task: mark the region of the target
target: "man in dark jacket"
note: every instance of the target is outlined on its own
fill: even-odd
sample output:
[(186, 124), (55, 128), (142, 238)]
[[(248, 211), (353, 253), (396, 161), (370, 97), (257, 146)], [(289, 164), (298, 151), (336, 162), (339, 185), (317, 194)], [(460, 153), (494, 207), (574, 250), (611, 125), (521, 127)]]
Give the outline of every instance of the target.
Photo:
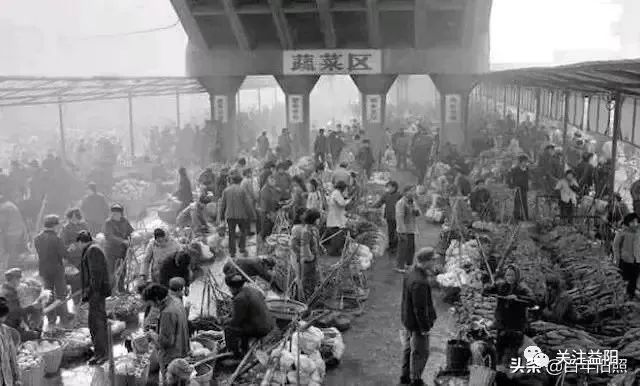
[(106, 239), (105, 252), (107, 260), (107, 266), (111, 275), (115, 274), (119, 263), (122, 267), (118, 278), (113, 278), (118, 280), (118, 290), (121, 292), (126, 292), (126, 284), (124, 280), (126, 276), (126, 257), (130, 242), (129, 239), (134, 230), (130, 223), (123, 215), (124, 210), (122, 206), (115, 204), (111, 208), (111, 217), (105, 222), (104, 233)]
[(246, 256), (246, 238), (250, 230), (250, 222), (256, 217), (251, 200), (246, 191), (240, 184), (242, 181), (242, 176), (238, 174), (233, 174), (232, 178), (232, 185), (228, 187), (224, 190), (220, 201), (219, 216), (220, 222), (226, 219), (228, 227), (229, 251), (232, 258), (236, 257), (236, 228), (238, 227), (240, 231), (238, 246), (242, 254)]
[(356, 160), (361, 168), (363, 169), (366, 174), (367, 179), (371, 177), (372, 169), (374, 165), (375, 160), (372, 149), (370, 145), (370, 141), (368, 139), (364, 139), (360, 148), (356, 156)]
[(108, 358), (107, 319), (105, 299), (111, 295), (111, 284), (105, 256), (99, 246), (95, 245), (89, 232), (85, 231), (80, 231), (77, 237), (77, 245), (78, 249), (82, 250), (81, 271), (82, 289), (82, 300), (89, 303), (89, 315), (88, 313), (89, 328), (94, 348), (94, 357), (88, 362), (91, 365), (104, 363)]
[(404, 280), (401, 307), (401, 317), (404, 328), (403, 341), (403, 356), (402, 373), (400, 381), (402, 385), (420, 386), (425, 384), (422, 380), (422, 375), (429, 356), (429, 331), (433, 326), (437, 316), (432, 299), (428, 273), (429, 268), (434, 256), (434, 248), (424, 248), (416, 254), (414, 267), (406, 276)]
[[(62, 239), (57, 235), (61, 224), (57, 215), (47, 215), (44, 220), (44, 229), (34, 240), (34, 244), (39, 260), (39, 275), (43, 280), (45, 288), (53, 292), (55, 299), (64, 300), (67, 293), (67, 285), (65, 277), (63, 260), (67, 259), (67, 252)], [(61, 322), (66, 323), (70, 317), (66, 308), (61, 306), (47, 315), (50, 326), (55, 325), (57, 316), (61, 316)]]
[(385, 192), (374, 205), (375, 208), (379, 208), (383, 205), (385, 206), (384, 215), (387, 225), (388, 238), (389, 242), (389, 249), (388, 251), (390, 255), (395, 255), (398, 242), (396, 216), (395, 208), (402, 195), (399, 191), (399, 187), (397, 181), (389, 181), (385, 186)]
[(231, 318), (224, 322), (225, 340), (230, 351), (234, 353), (237, 358), (242, 358), (249, 348), (249, 339), (258, 339), (262, 338), (271, 332), (275, 326), (274, 320), (268, 310), (262, 293), (257, 289), (249, 286), (245, 286), (245, 280), (240, 274), (234, 274), (231, 276), (226, 276), (225, 281), (233, 296), (233, 306)]
[(174, 258), (166, 258), (160, 263), (159, 272), (159, 283), (164, 286), (169, 287), (170, 280), (175, 277), (181, 277), (184, 281), (184, 291), (187, 296), (189, 293), (189, 287), (191, 279), (191, 271), (190, 267), (191, 261), (191, 256), (185, 249), (175, 254)]
[(259, 277), (271, 284), (273, 290), (279, 292), (284, 292), (284, 289), (280, 288), (274, 280), (274, 274), (273, 269), (277, 263), (273, 257), (255, 257), (253, 258), (238, 258), (231, 261), (227, 262), (223, 268), (223, 273), (227, 276), (231, 276), (234, 274), (238, 274), (238, 268), (244, 272), (248, 277)]
[(510, 188), (515, 189), (513, 213), (514, 219), (518, 221), (528, 221), (528, 199), (529, 181), (528, 158), (525, 154), (518, 157), (518, 165), (511, 169), (508, 176), (507, 181)]
[(328, 140), (325, 134), (324, 129), (320, 129), (315, 139), (314, 144), (314, 153), (316, 162), (324, 163), (326, 159), (326, 155), (328, 152)]
[(88, 184), (88, 189), (89, 193), (82, 200), (80, 208), (81, 211), (88, 224), (89, 230), (93, 235), (103, 231), (104, 222), (109, 215), (109, 206), (105, 197), (101, 194), (97, 192), (97, 185), (92, 182)]
[(260, 214), (260, 219), (261, 223), (260, 228), (260, 240), (261, 242), (272, 233), (275, 222), (277, 212), (280, 207), (280, 194), (276, 186), (275, 176), (271, 175), (267, 179), (259, 194), (259, 202), (258, 206)]

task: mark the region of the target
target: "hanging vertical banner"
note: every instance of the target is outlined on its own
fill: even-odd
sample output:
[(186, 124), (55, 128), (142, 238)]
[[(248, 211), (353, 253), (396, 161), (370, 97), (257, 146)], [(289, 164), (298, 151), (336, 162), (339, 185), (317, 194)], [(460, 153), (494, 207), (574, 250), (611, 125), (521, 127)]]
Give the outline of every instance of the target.
[(288, 97), (288, 112), (289, 120), (288, 118), (289, 123), (295, 124), (299, 124), (304, 122), (303, 104), (303, 95), (291, 94), (286, 97)]
[(461, 99), (460, 95), (454, 94), (450, 94), (445, 96), (446, 112), (446, 123), (461, 123)]
[(224, 95), (214, 95), (214, 119), (219, 122), (226, 123), (228, 122), (228, 97)]
[(382, 95), (365, 95), (366, 117), (366, 121), (373, 123), (381, 123), (382, 119), (381, 115), (382, 115)]

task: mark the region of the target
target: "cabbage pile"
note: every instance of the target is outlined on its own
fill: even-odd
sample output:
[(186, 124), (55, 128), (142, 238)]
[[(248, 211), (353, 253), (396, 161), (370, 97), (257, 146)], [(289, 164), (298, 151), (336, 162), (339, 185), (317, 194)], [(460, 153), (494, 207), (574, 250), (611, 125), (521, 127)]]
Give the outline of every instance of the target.
[(148, 193), (151, 189), (151, 184), (145, 181), (140, 180), (136, 179), (125, 179), (116, 183), (113, 188), (113, 199), (116, 201), (122, 201), (139, 200), (144, 199), (148, 197)]
[(445, 273), (437, 275), (436, 279), (439, 284), (445, 287), (459, 287), (468, 286), (481, 288), (481, 278), (480, 263), (482, 259), (478, 243), (477, 241), (472, 240), (462, 244), (457, 240), (453, 240), (446, 252)]

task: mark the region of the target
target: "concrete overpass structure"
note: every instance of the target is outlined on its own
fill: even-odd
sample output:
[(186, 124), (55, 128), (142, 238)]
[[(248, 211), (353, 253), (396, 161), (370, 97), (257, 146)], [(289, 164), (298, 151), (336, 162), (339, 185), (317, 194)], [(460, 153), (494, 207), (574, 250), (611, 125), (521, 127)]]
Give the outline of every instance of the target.
[(468, 95), (474, 84), (474, 75), (489, 71), (489, 25), (492, 0), (170, 0), (189, 38), (186, 56), (188, 76), (197, 77), (210, 95), (212, 118), (221, 130), (224, 158), (231, 159), (236, 154), (235, 115), (236, 94), (245, 77), (253, 75), (273, 75), (287, 97), (287, 126), (296, 136), (303, 152), (309, 149), (309, 95), (321, 75), (349, 74), (361, 93), (363, 126), (376, 147), (383, 142), (386, 95), (398, 74), (429, 74), (441, 94), (442, 139), (455, 143), (464, 141)]

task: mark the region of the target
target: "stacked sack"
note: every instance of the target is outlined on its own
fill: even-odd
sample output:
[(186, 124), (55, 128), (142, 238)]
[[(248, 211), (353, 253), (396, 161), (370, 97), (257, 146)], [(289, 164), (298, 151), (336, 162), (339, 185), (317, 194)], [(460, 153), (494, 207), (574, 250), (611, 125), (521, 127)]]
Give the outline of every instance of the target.
[[(292, 335), (290, 349), (288, 344), (283, 345), (286, 348), (278, 348), (272, 351), (271, 357), (279, 360), (279, 365), (272, 377), (272, 382), (280, 382), (283, 384), (297, 384), (298, 371), (300, 378), (300, 385), (317, 386), (322, 385), (326, 372), (326, 366), (320, 351), (324, 337), (323, 331), (315, 327), (311, 327), (302, 332), (296, 332)], [(300, 351), (299, 360), (298, 359), (298, 350)]]

